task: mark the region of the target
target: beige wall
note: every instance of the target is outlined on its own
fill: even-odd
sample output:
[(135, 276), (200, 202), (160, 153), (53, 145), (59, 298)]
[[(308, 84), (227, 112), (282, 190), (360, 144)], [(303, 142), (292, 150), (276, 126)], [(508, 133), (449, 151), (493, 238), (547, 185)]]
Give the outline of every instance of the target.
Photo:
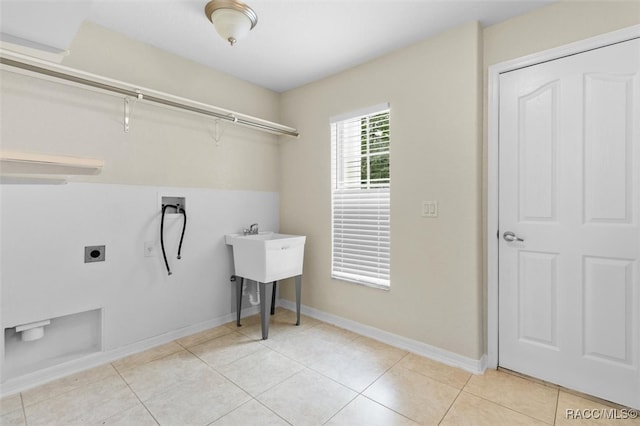
[[(562, 1), (483, 29), (483, 114), (484, 118), (483, 147), (483, 213), (486, 216), (487, 206), (487, 133), (488, 107), (488, 68), (492, 65), (588, 38), (634, 25), (640, 24), (640, 1)], [(486, 219), (483, 223), (484, 247), (486, 247)], [(483, 265), (486, 265), (486, 250), (483, 250)], [(485, 270), (485, 294), (487, 281)]]
[[(103, 172), (100, 176), (71, 179), (77, 181), (271, 191), (279, 190), (279, 151), (276, 136), (227, 124), (220, 125), (218, 132), (224, 131), (219, 144), (214, 141), (215, 123), (212, 118), (142, 103), (135, 105), (132, 115), (130, 133), (123, 133), (123, 97), (115, 97), (2, 71), (2, 128), (0, 132), (1, 148), (7, 149), (97, 158), (105, 161)], [(128, 38), (91, 23), (84, 23), (72, 44), (70, 55), (63, 60), (64, 65), (164, 92), (192, 99), (278, 122), (279, 94), (265, 89)]]
[[(335, 76), (283, 94), (281, 104), (282, 120), (300, 129), (302, 135), (299, 140), (281, 144), (281, 227), (282, 231), (307, 235), (303, 303), (320, 310), (477, 359), (481, 356), (481, 251), (480, 192), (481, 188), (480, 93), (480, 31), (477, 23), (471, 23)], [(329, 120), (331, 116), (388, 101), (391, 106), (391, 172), (392, 178), (391, 223), (392, 271), (390, 292), (330, 279), (330, 151)], [(440, 212), (438, 219), (421, 218), (421, 200), (438, 200)]]
[[(324, 80), (284, 93), (281, 101), (282, 121), (299, 128), (302, 135), (299, 141), (282, 143), (281, 148), (281, 227), (283, 231), (308, 235), (305, 263), (304, 305), (477, 359), (485, 352), (486, 301), (483, 295), (484, 267), (486, 263), (486, 93), (487, 67), (494, 64), (640, 23), (640, 1), (563, 1), (478, 31), (475, 24), (466, 25)], [(330, 279), (330, 172), (328, 117), (385, 101), (391, 102), (392, 138), (392, 285), (389, 293)], [(440, 201), (440, 217), (435, 219), (420, 218), (420, 202), (431, 199)], [(283, 296), (293, 299), (291, 290), (284, 287)], [(480, 112), (484, 113), (484, 120), (477, 120)]]
[(606, 0), (604, 1), (562, 1), (483, 29), (483, 58), (485, 67), (494, 64), (563, 45), (640, 23), (640, 1), (634, 0), (622, 1)]

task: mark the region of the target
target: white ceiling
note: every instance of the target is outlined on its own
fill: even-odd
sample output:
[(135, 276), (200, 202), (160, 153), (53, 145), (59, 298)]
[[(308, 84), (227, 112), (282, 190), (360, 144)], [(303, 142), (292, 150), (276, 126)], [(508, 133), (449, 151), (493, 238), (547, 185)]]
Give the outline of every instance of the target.
[(469, 21), (478, 20), (484, 27), (548, 4), (551, 0), (472, 1), (438, 0), (245, 0), (258, 14), (258, 23), (248, 36), (232, 47), (218, 35), (204, 13), (205, 0), (0, 0), (0, 30), (3, 34), (63, 49), (68, 49), (82, 21), (88, 20), (130, 37), (270, 89), (280, 92), (317, 80)]

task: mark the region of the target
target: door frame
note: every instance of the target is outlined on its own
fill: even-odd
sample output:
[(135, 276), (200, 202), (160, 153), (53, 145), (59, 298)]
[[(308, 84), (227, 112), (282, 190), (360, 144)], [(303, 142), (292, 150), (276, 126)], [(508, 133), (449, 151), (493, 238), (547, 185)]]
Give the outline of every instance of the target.
[(487, 317), (487, 368), (497, 369), (499, 360), (498, 346), (499, 330), (499, 307), (498, 303), (499, 285), (499, 149), (499, 76), (503, 73), (599, 48), (633, 39), (640, 37), (640, 24), (568, 44), (563, 46), (547, 50), (493, 65), (488, 68), (488, 154), (487, 169), (488, 173), (487, 190)]

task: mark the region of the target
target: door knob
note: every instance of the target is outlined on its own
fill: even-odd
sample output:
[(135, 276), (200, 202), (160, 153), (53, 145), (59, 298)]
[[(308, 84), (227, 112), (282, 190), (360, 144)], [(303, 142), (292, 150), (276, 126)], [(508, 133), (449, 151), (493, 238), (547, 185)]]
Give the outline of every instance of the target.
[(503, 235), (504, 240), (505, 240), (508, 242), (522, 242), (525, 240), (515, 235), (515, 233), (510, 231), (506, 231)]

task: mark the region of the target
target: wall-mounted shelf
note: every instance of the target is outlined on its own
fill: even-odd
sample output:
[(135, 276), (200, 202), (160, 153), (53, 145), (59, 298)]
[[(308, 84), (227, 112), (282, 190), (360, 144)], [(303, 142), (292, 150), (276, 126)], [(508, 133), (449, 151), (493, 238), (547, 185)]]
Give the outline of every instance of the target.
[[(64, 183), (64, 176), (75, 175), (95, 175), (100, 173), (104, 164), (102, 160), (65, 156), (34, 153), (27, 153), (15, 151), (0, 151), (0, 172), (3, 183)], [(47, 175), (54, 175), (53, 177)]]
[(60, 64), (64, 58), (69, 54), (69, 50), (63, 50), (50, 46), (17, 37), (4, 33), (0, 33), (0, 48), (4, 50), (55, 63)]

